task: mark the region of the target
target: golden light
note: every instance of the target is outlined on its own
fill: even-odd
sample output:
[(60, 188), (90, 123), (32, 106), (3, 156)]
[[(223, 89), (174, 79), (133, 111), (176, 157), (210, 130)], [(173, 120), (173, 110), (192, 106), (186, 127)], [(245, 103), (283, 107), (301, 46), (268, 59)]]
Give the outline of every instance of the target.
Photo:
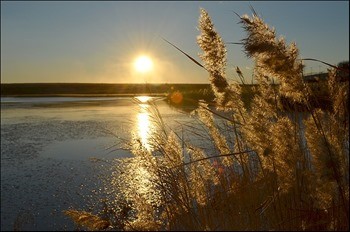
[[(127, 176), (130, 176), (129, 182), (131, 187), (131, 191), (126, 193), (137, 196), (140, 199), (150, 202), (152, 201), (152, 204), (156, 204), (160, 206), (162, 203), (160, 194), (157, 188), (156, 188), (154, 180), (157, 177), (146, 168), (141, 165), (144, 161), (141, 156), (137, 156), (133, 158), (134, 161), (130, 170), (132, 172)], [(151, 106), (147, 102), (153, 97), (145, 96), (134, 97), (140, 102), (138, 104), (139, 108), (136, 116), (136, 120), (133, 134), (137, 140), (136, 147), (135, 147), (137, 151), (141, 151), (141, 147), (145, 149), (149, 152), (152, 152), (154, 148), (152, 145), (152, 136), (155, 132), (156, 128), (152, 119), (150, 108)]]
[(150, 118), (150, 113), (148, 107), (150, 106), (146, 103), (141, 103), (140, 105), (139, 103), (140, 109), (140, 110), (138, 114), (137, 115), (137, 128), (136, 128), (138, 136), (142, 144), (146, 149), (146, 150), (151, 151), (152, 147), (149, 140), (150, 140), (151, 134), (153, 133), (154, 127)]
[(147, 102), (152, 98), (148, 96), (136, 96), (138, 97), (134, 97), (142, 103), (146, 103)]
[(144, 56), (140, 56), (135, 60), (134, 65), (135, 70), (139, 72), (145, 73), (151, 71), (153, 67), (153, 63), (150, 57), (143, 55)]
[(139, 113), (137, 117), (138, 119), (138, 133), (140, 138), (143, 145), (147, 150), (151, 150), (151, 147), (149, 143), (149, 136), (150, 124), (149, 115), (146, 113)]

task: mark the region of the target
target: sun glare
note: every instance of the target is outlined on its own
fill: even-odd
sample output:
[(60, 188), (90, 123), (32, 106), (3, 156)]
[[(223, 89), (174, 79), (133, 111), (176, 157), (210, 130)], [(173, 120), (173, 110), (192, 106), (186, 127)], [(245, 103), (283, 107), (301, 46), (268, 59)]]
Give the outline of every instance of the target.
[(147, 56), (141, 56), (137, 58), (134, 63), (134, 67), (136, 71), (144, 73), (151, 71), (153, 67), (153, 63), (151, 59)]
[(151, 97), (147, 96), (136, 96), (138, 97), (134, 97), (142, 103), (145, 103), (151, 99)]
[(154, 129), (154, 125), (152, 123), (150, 114), (148, 109), (149, 105), (145, 103), (141, 103), (140, 105), (139, 103), (140, 109), (140, 110), (138, 114), (137, 115), (137, 127), (136, 129), (138, 133), (139, 138), (143, 146), (149, 151), (153, 150), (152, 149), (150, 142), (151, 135)]

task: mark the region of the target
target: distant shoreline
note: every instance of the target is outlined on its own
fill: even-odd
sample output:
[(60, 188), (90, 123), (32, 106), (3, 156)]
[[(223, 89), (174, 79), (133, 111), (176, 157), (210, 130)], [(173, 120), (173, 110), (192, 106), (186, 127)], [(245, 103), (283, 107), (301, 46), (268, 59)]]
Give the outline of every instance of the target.
[(165, 97), (168, 95), (164, 93), (164, 94), (158, 93), (160, 94), (154, 94), (147, 93), (143, 94), (139, 93), (141, 94), (25, 94), (5, 95), (1, 95), (1, 97), (133, 97), (145, 95), (152, 97)]
[(14, 83), (10, 84), (6, 83), (1, 83), (1, 97), (129, 97), (142, 95), (157, 96), (165, 96), (174, 91), (184, 91), (200, 89), (206, 89), (210, 88), (210, 84), (107, 84), (85, 83)]

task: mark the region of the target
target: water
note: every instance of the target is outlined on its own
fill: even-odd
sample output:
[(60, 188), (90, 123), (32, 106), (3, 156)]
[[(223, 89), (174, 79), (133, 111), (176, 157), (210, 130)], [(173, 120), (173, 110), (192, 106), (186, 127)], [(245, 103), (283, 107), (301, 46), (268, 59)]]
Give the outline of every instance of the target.
[(130, 153), (124, 150), (112, 151), (110, 147), (120, 141), (116, 137), (129, 139), (133, 136), (139, 136), (142, 142), (147, 146), (147, 140), (154, 126), (147, 110), (148, 104), (147, 100), (154, 100), (166, 125), (180, 133), (182, 129), (179, 125), (193, 124), (194, 119), (189, 117), (189, 114), (181, 112), (169, 107), (165, 102), (157, 98), (140, 98), (137, 104), (132, 98), (109, 97), (105, 98), (85, 98), (54, 97), (50, 98), (1, 98), (1, 230), (75, 230), (75, 224), (61, 212), (70, 208), (86, 210), (86, 206), (93, 206), (101, 185), (100, 175), (108, 175), (108, 169), (100, 162), (91, 162), (90, 157), (108, 160), (118, 158), (131, 157)]

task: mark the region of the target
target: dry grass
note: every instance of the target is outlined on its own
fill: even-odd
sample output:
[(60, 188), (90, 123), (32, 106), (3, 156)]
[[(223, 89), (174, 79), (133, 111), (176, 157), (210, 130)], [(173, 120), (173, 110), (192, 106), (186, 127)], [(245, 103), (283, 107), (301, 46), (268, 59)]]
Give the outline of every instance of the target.
[[(202, 102), (194, 112), (206, 129), (207, 134), (202, 134), (191, 125), (187, 132), (202, 138), (204, 143), (214, 145), (210, 151), (198, 147), (185, 140), (183, 134), (177, 134), (167, 128), (155, 106), (149, 108), (153, 123), (158, 126), (150, 139), (151, 149), (147, 149), (137, 136), (126, 147), (134, 154), (134, 158), (121, 160), (116, 167), (110, 188), (114, 190), (111, 199), (119, 199), (108, 202), (110, 222), (118, 215), (123, 215), (123, 227), (113, 227), (125, 230), (349, 230), (349, 114), (348, 110), (349, 94), (349, 81), (339, 82), (336, 69), (329, 69), (329, 79), (323, 88), (330, 104), (327, 110), (315, 107), (310, 103), (313, 93), (302, 79), (303, 64), (299, 58), (296, 44), (286, 45), (284, 39), (276, 37), (275, 32), (254, 12), (252, 18), (246, 15), (239, 18), (248, 36), (242, 42), (246, 54), (254, 60), (257, 85), (251, 91), (255, 95), (249, 105), (244, 100), (247, 93), (243, 92), (240, 84), (229, 84), (225, 76), (226, 58), (226, 47), (220, 36), (216, 31), (207, 12), (202, 8), (199, 23), (200, 33), (198, 43), (203, 52), (201, 56), (204, 68), (208, 71), (211, 84), (215, 96), (216, 110)], [(76, 222), (82, 224), (78, 213), (71, 214)], [(287, 110), (282, 100), (287, 98), (291, 105)], [(272, 84), (276, 78), (281, 85), (278, 89)], [(303, 105), (304, 111), (300, 113), (296, 106)], [(92, 215), (91, 224), (97, 220)]]
[(96, 231), (107, 229), (110, 225), (110, 223), (108, 221), (104, 220), (99, 217), (88, 212), (83, 211), (71, 210), (68, 210), (64, 211), (64, 214), (70, 217), (77, 225), (85, 227), (90, 230), (98, 230)]

